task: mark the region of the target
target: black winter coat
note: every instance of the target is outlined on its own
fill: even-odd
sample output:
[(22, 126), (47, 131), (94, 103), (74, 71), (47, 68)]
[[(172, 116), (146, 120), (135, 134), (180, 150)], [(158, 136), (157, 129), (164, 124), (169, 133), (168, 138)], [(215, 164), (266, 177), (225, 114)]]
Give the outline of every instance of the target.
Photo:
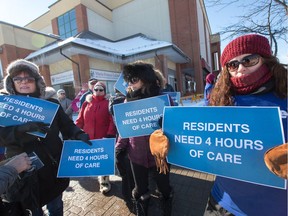
[[(40, 197), (40, 201), (42, 206), (48, 203), (58, 196), (68, 187), (69, 183), (69, 178), (57, 178), (57, 172), (60, 158), (62, 150), (63, 143), (59, 136), (59, 132), (61, 132), (63, 136), (74, 140), (76, 135), (82, 132), (65, 113), (61, 106), (60, 106), (53, 121), (50, 128), (51, 129), (47, 134), (45, 138), (40, 138), (26, 133), (20, 136), (15, 134), (16, 128), (17, 126), (4, 127), (0, 127), (0, 145), (6, 147), (6, 157), (9, 158), (23, 152), (29, 153), (34, 152), (37, 154), (44, 164), (44, 166), (38, 170), (38, 177)], [(51, 98), (47, 101), (53, 102), (59, 104), (57, 100)]]

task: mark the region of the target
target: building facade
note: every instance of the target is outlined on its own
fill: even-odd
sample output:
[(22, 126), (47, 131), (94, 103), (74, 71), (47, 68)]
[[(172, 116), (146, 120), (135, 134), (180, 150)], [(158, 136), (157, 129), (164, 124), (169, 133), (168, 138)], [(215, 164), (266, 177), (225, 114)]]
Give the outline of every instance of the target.
[(38, 64), (47, 84), (57, 89), (64, 88), (71, 98), (80, 90), (90, 77), (94, 77), (106, 83), (109, 93), (113, 93), (113, 87), (119, 76), (123, 65), (136, 60), (143, 60), (152, 64), (163, 72), (168, 81), (182, 96), (197, 93), (202, 93), (204, 89), (204, 80), (207, 74), (213, 71), (219, 65), (220, 45), (220, 39), (212, 35), (203, 0), (104, 0), (58, 0), (49, 7), (49, 11), (20, 29), (27, 32), (28, 36), (24, 37), (16, 32), (17, 27), (12, 25), (13, 33), (19, 36), (18, 41), (32, 38), (35, 34), (45, 38), (41, 45), (34, 46), (31, 41), (31, 47), (23, 47), (24, 42), (10, 45), (4, 37), (0, 47), (15, 46), (15, 49), (20, 49), (20, 54), (9, 57), (0, 55), (3, 71), (11, 59), (25, 58)]

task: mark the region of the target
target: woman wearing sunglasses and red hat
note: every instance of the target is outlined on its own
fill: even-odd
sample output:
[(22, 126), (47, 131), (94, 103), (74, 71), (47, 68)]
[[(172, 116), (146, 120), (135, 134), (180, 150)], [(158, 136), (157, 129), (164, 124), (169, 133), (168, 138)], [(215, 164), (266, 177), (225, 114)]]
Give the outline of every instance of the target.
[[(221, 63), (223, 68), (219, 78), (214, 88), (211, 93), (209, 103), (210, 106), (276, 106), (280, 108), (281, 112), (287, 114), (287, 70), (279, 63), (277, 58), (272, 55), (270, 46), (268, 41), (265, 37), (255, 34), (251, 34), (238, 37), (229, 43), (225, 48), (221, 57)], [(253, 216), (255, 215), (268, 216), (274, 215), (281, 216), (287, 215), (287, 190), (279, 189), (250, 183), (217, 176), (211, 192), (210, 198), (204, 216), (219, 215), (246, 215)], [(284, 131), (287, 131), (287, 118), (282, 117)], [(287, 133), (285, 135), (287, 140)]]

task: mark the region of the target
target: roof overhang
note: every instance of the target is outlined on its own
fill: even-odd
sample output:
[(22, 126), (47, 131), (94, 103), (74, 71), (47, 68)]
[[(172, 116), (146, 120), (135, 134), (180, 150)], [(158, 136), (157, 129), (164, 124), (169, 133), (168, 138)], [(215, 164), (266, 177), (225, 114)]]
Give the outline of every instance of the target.
[(57, 42), (32, 53), (25, 58), (41, 65), (47, 64), (48, 65), (65, 59), (65, 56), (71, 57), (80, 54), (110, 62), (123, 64), (142, 59), (152, 58), (158, 55), (164, 55), (170, 60), (176, 63), (186, 63), (191, 60), (176, 46), (168, 42), (155, 40), (146, 37), (142, 35), (115, 42), (107, 41), (106, 40), (78, 38), (72, 37), (60, 42)]

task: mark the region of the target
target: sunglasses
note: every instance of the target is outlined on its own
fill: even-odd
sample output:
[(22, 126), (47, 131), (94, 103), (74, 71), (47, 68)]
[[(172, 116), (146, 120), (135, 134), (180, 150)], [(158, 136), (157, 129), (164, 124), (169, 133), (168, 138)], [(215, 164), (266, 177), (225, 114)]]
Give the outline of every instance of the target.
[(128, 82), (132, 84), (134, 84), (138, 82), (139, 82), (140, 79), (137, 77), (133, 77), (129, 79)]
[(12, 80), (17, 84), (23, 83), (21, 82), (24, 81), (28, 83), (34, 83), (35, 82), (35, 78), (33, 77), (14, 77)]
[(91, 85), (94, 85), (98, 82), (96, 81), (92, 81), (88, 83)]
[(242, 60), (238, 61), (237, 60), (233, 61), (227, 63), (226, 66), (229, 72), (233, 72), (237, 70), (238, 69), (240, 64), (241, 64), (245, 67), (251, 67), (257, 65), (259, 62), (260, 56), (257, 54), (253, 54), (251, 55), (245, 56)]
[(103, 89), (94, 89), (95, 92), (99, 92), (97, 91), (103, 92), (105, 90)]

